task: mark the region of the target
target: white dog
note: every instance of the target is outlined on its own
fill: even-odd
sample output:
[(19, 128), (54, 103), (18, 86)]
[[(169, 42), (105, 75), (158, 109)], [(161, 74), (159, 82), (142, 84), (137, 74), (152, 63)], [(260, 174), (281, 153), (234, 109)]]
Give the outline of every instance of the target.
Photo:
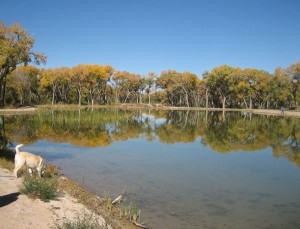
[(41, 156), (37, 155), (27, 152), (21, 152), (20, 153), (19, 148), (25, 145), (22, 144), (20, 144), (15, 147), (16, 152), (15, 157), (15, 165), (14, 174), (17, 179), (17, 174), (19, 169), (24, 165), (26, 164), (28, 166), (28, 170), (31, 175), (32, 173), (32, 169), (36, 169), (38, 173), (38, 174), (41, 178), (41, 174), (45, 168), (46, 164), (44, 159)]

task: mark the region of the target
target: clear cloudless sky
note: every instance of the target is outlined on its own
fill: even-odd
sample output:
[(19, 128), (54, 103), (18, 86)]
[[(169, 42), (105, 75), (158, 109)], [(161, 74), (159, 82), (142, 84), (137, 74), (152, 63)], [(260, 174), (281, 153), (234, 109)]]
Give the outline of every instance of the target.
[(201, 77), (203, 72), (223, 64), (244, 68), (257, 68), (273, 73), (277, 66), (287, 67), (291, 64), (300, 61), (300, 0), (133, 0), (50, 0), (46, 1), (38, 0), (0, 0), (0, 20), (8, 26), (18, 22), (35, 38), (34, 51), (43, 52), (48, 56), (46, 68), (63, 67), (70, 67), (80, 64), (110, 64), (117, 70), (141, 74), (155, 72), (159, 75), (161, 71), (171, 69), (181, 72), (188, 71), (196, 74)]

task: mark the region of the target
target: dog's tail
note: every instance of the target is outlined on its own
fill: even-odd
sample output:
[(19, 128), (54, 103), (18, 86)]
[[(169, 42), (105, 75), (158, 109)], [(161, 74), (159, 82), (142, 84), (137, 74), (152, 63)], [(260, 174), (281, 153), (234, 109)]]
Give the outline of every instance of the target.
[(23, 146), (24, 146), (24, 144), (20, 144), (15, 147), (16, 153), (17, 155), (19, 152), (19, 148)]

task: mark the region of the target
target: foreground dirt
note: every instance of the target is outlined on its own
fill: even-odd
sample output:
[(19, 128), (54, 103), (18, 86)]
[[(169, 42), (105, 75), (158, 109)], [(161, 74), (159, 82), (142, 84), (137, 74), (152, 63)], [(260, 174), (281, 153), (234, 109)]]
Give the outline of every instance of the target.
[(22, 178), (16, 179), (11, 171), (1, 168), (0, 169), (0, 229), (26, 229), (55, 228), (55, 225), (59, 225), (67, 220), (71, 221), (76, 219), (78, 217), (82, 217), (84, 214), (89, 215), (93, 214), (93, 217), (105, 228), (112, 228), (106, 225), (105, 221), (102, 216), (95, 215), (88, 210), (85, 206), (79, 203), (73, 198), (66, 194), (62, 196), (57, 201), (44, 202), (40, 200), (34, 200), (30, 199), (25, 195), (21, 195), (19, 192), (19, 187), (22, 181)]

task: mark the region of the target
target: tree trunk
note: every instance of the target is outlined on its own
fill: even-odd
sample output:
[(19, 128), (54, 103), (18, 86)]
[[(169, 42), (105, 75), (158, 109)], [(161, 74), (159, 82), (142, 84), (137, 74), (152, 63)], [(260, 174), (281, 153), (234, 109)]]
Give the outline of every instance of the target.
[(125, 104), (130, 94), (129, 90), (127, 94), (127, 95), (124, 101)]
[(106, 104), (107, 104), (107, 83), (105, 83), (104, 88), (103, 94), (104, 92), (103, 99), (104, 100), (103, 103)]
[(53, 92), (52, 95), (52, 105), (54, 105), (55, 96), (55, 92), (56, 90), (54, 85), (52, 91)]
[(187, 92), (186, 95), (186, 101), (187, 107), (190, 107), (189, 103), (188, 94)]
[(89, 90), (90, 98), (92, 106), (94, 105), (94, 95), (92, 94), (94, 94), (92, 89)]
[(140, 101), (139, 100), (140, 104), (144, 103), (142, 101), (142, 93), (139, 93)]
[(226, 104), (225, 106), (226, 102), (226, 98), (227, 97), (223, 96), (223, 109), (225, 109), (225, 108)]
[(208, 107), (208, 88), (206, 91), (206, 110)]
[(245, 106), (246, 106), (246, 109), (248, 109), (247, 100), (246, 102), (245, 98), (243, 98)]
[(10, 70), (9, 69), (4, 67), (5, 68), (0, 71), (0, 105), (2, 108), (5, 104), (5, 94), (6, 80), (6, 76), (15, 69), (15, 67)]
[(5, 76), (3, 80), (2, 84), (3, 82), (2, 95), (1, 94), (2, 100), (1, 98), (2, 103), (1, 106), (4, 106), (5, 104), (5, 97), (6, 83), (6, 77)]
[(189, 103), (188, 92), (185, 87), (182, 87), (185, 93), (186, 106), (189, 107)]
[(82, 89), (78, 88), (78, 105), (81, 106), (81, 90)]
[(115, 94), (115, 103), (118, 104), (119, 102), (118, 93), (116, 89)]
[(149, 106), (151, 103), (150, 98), (151, 100), (150, 96), (151, 98), (150, 93), (148, 93), (148, 102)]

